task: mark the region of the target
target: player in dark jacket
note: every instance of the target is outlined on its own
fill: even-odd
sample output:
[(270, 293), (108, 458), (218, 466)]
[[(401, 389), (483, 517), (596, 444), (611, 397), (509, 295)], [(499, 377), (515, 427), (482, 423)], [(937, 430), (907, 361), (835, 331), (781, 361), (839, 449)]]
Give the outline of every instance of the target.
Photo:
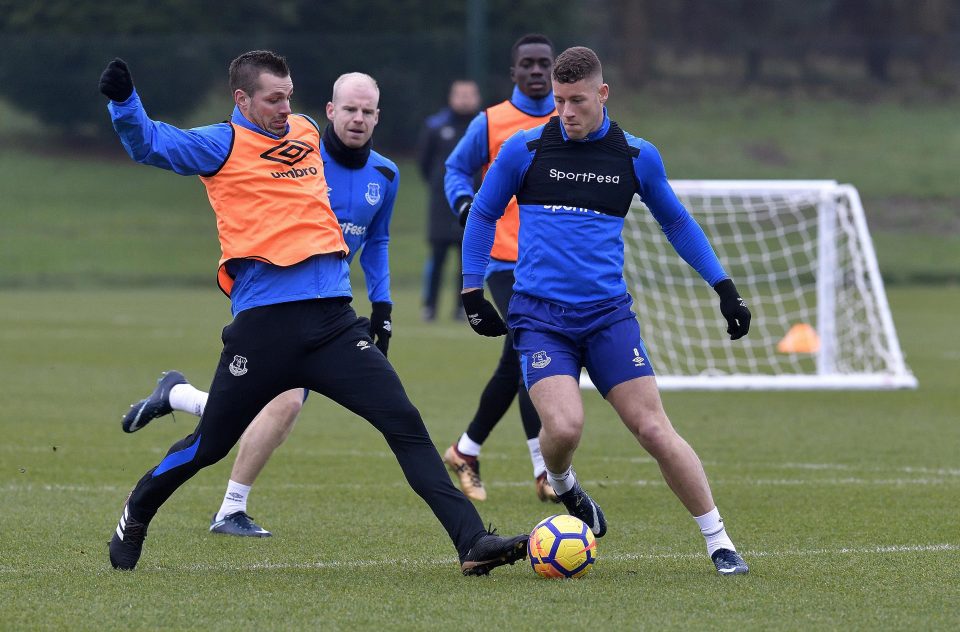
[(477, 113), (480, 105), (480, 95), (476, 82), (468, 80), (457, 80), (451, 84), (448, 97), (448, 106), (427, 118), (422, 129), (418, 145), (418, 165), (420, 173), (427, 184), (429, 197), (428, 206), (427, 238), (430, 252), (424, 269), (422, 315), (423, 320), (429, 322), (436, 319), (438, 298), (442, 282), (448, 251), (455, 250), (458, 275), (455, 285), (454, 318), (462, 318), (462, 308), (459, 298), (460, 285), (459, 281), (460, 251), (463, 229), (452, 213), (444, 191), (445, 161), (458, 142)]

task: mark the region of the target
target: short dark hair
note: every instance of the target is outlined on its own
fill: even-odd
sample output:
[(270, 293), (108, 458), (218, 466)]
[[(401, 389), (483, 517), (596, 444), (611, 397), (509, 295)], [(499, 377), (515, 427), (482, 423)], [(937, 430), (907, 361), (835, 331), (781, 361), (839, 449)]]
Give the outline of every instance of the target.
[(261, 73), (267, 72), (278, 77), (287, 77), (290, 73), (285, 57), (268, 50), (254, 50), (241, 54), (230, 63), (229, 70), (229, 83), (231, 91), (242, 90), (252, 96), (259, 86), (258, 80)]
[(570, 84), (589, 77), (602, 76), (602, 69), (600, 61), (595, 52), (587, 47), (577, 46), (565, 50), (556, 58), (552, 72), (553, 78), (559, 83)]
[(467, 78), (458, 78), (451, 81), (449, 88), (448, 93), (452, 91), (455, 86), (462, 85), (466, 85), (471, 86), (479, 91), (479, 86), (477, 82), (473, 79)]
[(528, 34), (521, 36), (513, 45), (511, 49), (511, 65), (515, 64), (520, 47), (529, 44), (544, 44), (550, 47), (551, 53), (552, 54), (554, 50), (554, 46), (551, 40), (545, 35), (537, 33), (528, 33)]

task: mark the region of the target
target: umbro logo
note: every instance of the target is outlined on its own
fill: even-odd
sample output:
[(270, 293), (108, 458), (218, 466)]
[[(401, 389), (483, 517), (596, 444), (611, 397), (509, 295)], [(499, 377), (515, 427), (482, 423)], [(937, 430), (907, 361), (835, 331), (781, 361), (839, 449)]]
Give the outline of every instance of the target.
[(361, 340), (359, 341), (358, 341), (356, 346), (361, 350), (365, 350), (369, 348), (371, 346), (369, 342), (365, 340)]
[(310, 145), (302, 141), (296, 140), (286, 140), (279, 144), (260, 154), (261, 158), (272, 161), (281, 163), (288, 166), (292, 166), (301, 161), (314, 150)]
[(645, 366), (645, 357), (641, 356), (637, 348), (633, 348), (634, 355), (633, 362), (637, 368)]

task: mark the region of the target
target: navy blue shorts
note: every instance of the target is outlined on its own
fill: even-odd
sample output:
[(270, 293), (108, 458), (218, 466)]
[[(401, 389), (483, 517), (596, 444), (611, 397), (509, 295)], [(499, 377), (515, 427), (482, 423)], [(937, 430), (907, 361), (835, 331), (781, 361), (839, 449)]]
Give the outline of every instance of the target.
[(512, 330), (515, 347), (519, 355), (524, 382), (528, 390), (539, 380), (556, 375), (568, 375), (579, 381), (581, 368), (585, 368), (596, 387), (604, 398), (614, 386), (634, 378), (653, 375), (654, 371), (647, 354), (635, 313), (631, 309), (633, 301), (629, 294), (581, 307), (568, 307), (516, 292), (509, 306), (508, 325)]

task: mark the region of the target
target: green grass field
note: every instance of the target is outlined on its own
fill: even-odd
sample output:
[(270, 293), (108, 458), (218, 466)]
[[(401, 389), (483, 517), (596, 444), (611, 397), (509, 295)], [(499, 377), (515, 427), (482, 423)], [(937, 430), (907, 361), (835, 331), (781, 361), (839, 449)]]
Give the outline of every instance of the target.
[[(676, 99), (643, 95), (629, 101), (615, 93), (616, 119), (661, 147), (671, 178), (834, 178), (860, 187), (900, 339), (921, 388), (905, 392), (664, 393), (665, 404), (675, 425), (699, 452), (731, 534), (752, 567), (748, 577), (718, 578), (705, 554), (701, 537), (648, 458), (595, 392), (585, 392), (587, 427), (576, 461), (579, 474), (607, 513), (611, 532), (599, 542), (600, 561), (587, 578), (566, 582), (540, 580), (526, 564), (499, 569), (487, 578), (460, 577), (453, 548), (427, 507), (406, 486), (383, 440), (364, 421), (312, 395), (296, 430), (267, 467), (252, 495), (250, 512), (276, 536), (260, 542), (213, 536), (206, 529), (222, 497), (233, 456), (197, 475), (167, 503), (151, 526), (143, 558), (135, 573), (114, 572), (105, 549), (128, 490), (196, 421), (185, 414), (167, 418), (132, 436), (121, 433), (119, 420), (127, 405), (148, 393), (162, 369), (178, 368), (203, 387), (219, 357), (219, 331), (229, 320), (228, 304), (213, 284), (217, 248), (213, 216), (198, 181), (131, 164), (119, 146), (63, 150), (31, 118), (0, 104), (0, 177), (0, 517), (0, 629), (385, 629), (532, 630), (555, 629), (960, 629), (960, 538), (956, 518), (960, 486), (957, 318), (960, 308), (960, 184), (954, 168), (960, 158), (955, 103), (898, 105), (773, 98), (763, 94)], [(424, 189), (408, 157), (398, 155), (403, 181), (392, 227), (391, 259), (396, 310), (391, 358), (441, 450), (464, 430), (500, 348), (450, 320), (426, 326), (418, 318), (420, 274), (424, 259)], [(506, 534), (526, 531), (557, 508), (536, 501), (523, 433), (514, 409), (483, 448), (483, 471), (490, 495), (480, 514)], [(450, 313), (452, 289), (442, 292), (441, 316)], [(361, 289), (355, 304), (361, 315), (369, 310)]]
[[(496, 570), (489, 578), (461, 578), (451, 545), (427, 508), (401, 481), (399, 469), (382, 440), (365, 422), (313, 395), (294, 434), (275, 456), (255, 488), (250, 511), (276, 536), (260, 542), (208, 535), (206, 527), (222, 496), (232, 457), (202, 472), (179, 491), (155, 518), (138, 571), (123, 574), (109, 568), (105, 548), (129, 486), (195, 423), (187, 414), (157, 422), (140, 433), (125, 436), (117, 423), (127, 404), (147, 393), (160, 370), (177, 367), (201, 385), (209, 378), (219, 351), (217, 332), (228, 319), (227, 304), (214, 290), (6, 291), (0, 318), (4, 373), (0, 394), (5, 440), (0, 449), (0, 594), (0, 629), (214, 628), (427, 629), (687, 629), (707, 623), (718, 629), (955, 629), (960, 620), (955, 587), (960, 580), (960, 543), (955, 520), (959, 483), (956, 373), (960, 350), (951, 317), (960, 309), (960, 288), (895, 288), (889, 295), (909, 362), (922, 384), (918, 391), (878, 393), (665, 393), (665, 403), (676, 426), (700, 452), (731, 533), (752, 566), (749, 577), (716, 577), (694, 524), (663, 484), (658, 471), (595, 392), (585, 393), (588, 424), (576, 462), (580, 473), (609, 516), (610, 534), (599, 542), (600, 562), (586, 579), (566, 582), (542, 580), (525, 564)], [(441, 449), (463, 429), (498, 348), (457, 323), (419, 324), (414, 293), (401, 292), (391, 357)], [(491, 492), (480, 513), (505, 533), (525, 531), (556, 509), (536, 501), (521, 428), (513, 411), (484, 447), (484, 474)]]

